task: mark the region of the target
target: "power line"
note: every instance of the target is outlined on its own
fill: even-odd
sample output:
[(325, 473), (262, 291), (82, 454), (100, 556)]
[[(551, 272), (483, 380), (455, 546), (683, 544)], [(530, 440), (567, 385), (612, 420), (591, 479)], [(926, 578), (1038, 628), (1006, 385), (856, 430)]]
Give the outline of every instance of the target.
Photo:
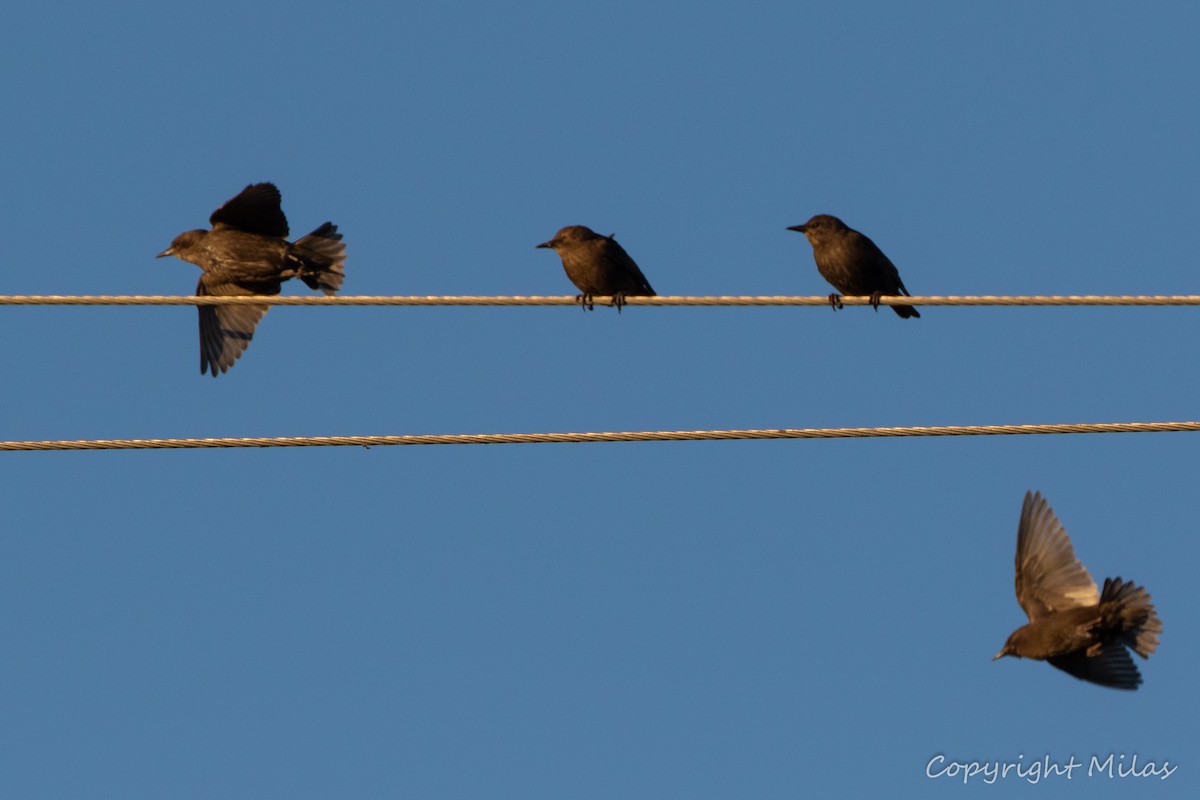
[[(578, 305), (574, 296), (350, 296), (158, 296), (112, 295), (78, 296), (48, 295), (0, 295), (0, 305), (75, 306), (157, 305), (164, 306), (213, 305), (334, 306), (561, 306)], [(980, 295), (950, 296), (881, 297), (880, 305), (962, 306), (1200, 306), (1200, 295), (1026, 295), (1012, 296)], [(624, 302), (633, 306), (829, 306), (828, 296), (683, 296), (627, 297)], [(843, 297), (844, 305), (857, 306), (870, 305), (870, 298), (865, 296)], [(596, 304), (608, 304), (612, 298), (596, 296)]]
[(713, 430), (548, 433), (406, 435), (224, 438), (113, 439), (25, 441), (0, 441), (0, 451), (190, 449), (228, 448), (435, 445), (576, 443), (678, 441), (869, 438), (1112, 433), (1200, 432), (1200, 422), (1101, 423), (887, 427)]

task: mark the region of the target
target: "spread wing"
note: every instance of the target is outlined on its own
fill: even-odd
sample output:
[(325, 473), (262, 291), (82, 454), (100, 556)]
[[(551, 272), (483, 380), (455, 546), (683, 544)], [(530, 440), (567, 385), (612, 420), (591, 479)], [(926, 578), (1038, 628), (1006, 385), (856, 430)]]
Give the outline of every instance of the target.
[(224, 227), (267, 236), (286, 238), (289, 233), (288, 223), (281, 209), (281, 196), (279, 190), (271, 183), (250, 184), (240, 193), (217, 209), (210, 217), (210, 222), (214, 229)]
[[(210, 371), (214, 378), (220, 373), (226, 372), (248, 347), (257, 324), (270, 308), (264, 305), (223, 305), (219, 306), (198, 306), (199, 320), (201, 374)], [(228, 282), (206, 282), (207, 276), (202, 276), (197, 287), (197, 296), (218, 295), (253, 295), (259, 293)]]
[(1096, 584), (1086, 569), (1076, 558), (1071, 542), (1046, 500), (1039, 494), (1026, 492), (1019, 525), (1016, 559), (1016, 592), (1018, 601), (1032, 622), (1053, 612), (1070, 608), (1094, 605), (1100, 601)]
[(1121, 644), (1115, 641), (1105, 642), (1099, 653), (1088, 657), (1086, 649), (1073, 652), (1063, 656), (1057, 656), (1047, 659), (1052, 665), (1080, 679), (1113, 688), (1135, 690), (1142, 681), (1140, 674), (1129, 653)]

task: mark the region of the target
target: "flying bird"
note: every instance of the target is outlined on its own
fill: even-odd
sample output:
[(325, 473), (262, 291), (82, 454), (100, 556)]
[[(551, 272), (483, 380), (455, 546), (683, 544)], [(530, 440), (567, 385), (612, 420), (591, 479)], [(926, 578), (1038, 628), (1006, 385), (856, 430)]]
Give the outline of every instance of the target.
[[(196, 290), (198, 296), (278, 295), (283, 281), (297, 276), (311, 288), (335, 295), (344, 280), (345, 246), (335, 224), (327, 222), (295, 242), (288, 242), (289, 227), (281, 208), (280, 192), (272, 183), (260, 183), (249, 185), (210, 215), (211, 230), (196, 229), (179, 234), (158, 257), (174, 256), (199, 266), (203, 271)], [(199, 318), (201, 374), (210, 371), (213, 377), (228, 370), (248, 346), (258, 323), (269, 309), (267, 305), (231, 305), (198, 305)]]
[[(816, 215), (804, 224), (789, 227), (788, 230), (804, 233), (812, 247), (819, 273), (843, 295), (870, 295), (872, 307), (877, 311), (882, 295), (909, 295), (895, 266), (870, 238), (848, 227), (839, 218), (829, 215)], [(921, 317), (916, 309), (908, 305), (894, 305), (893, 310), (902, 318)], [(836, 310), (843, 307), (841, 295), (834, 293), (829, 295), (830, 304)]]
[(603, 236), (584, 226), (575, 225), (561, 228), (551, 240), (538, 244), (537, 248), (553, 249), (560, 257), (567, 276), (582, 293), (575, 298), (585, 310), (593, 310), (592, 296), (612, 296), (612, 304), (620, 311), (626, 296), (652, 296), (656, 294), (635, 262), (612, 236)]
[(1029, 617), (1029, 623), (1013, 632), (993, 660), (1008, 656), (1044, 660), (1075, 677), (1104, 686), (1129, 690), (1135, 690), (1143, 680), (1127, 649), (1146, 659), (1155, 649), (1163, 626), (1146, 590), (1120, 578), (1106, 578), (1101, 592), (1086, 569), (1076, 558), (1071, 542), (1046, 500), (1039, 493), (1026, 493), (1018, 530), (1015, 585), (1018, 602)]

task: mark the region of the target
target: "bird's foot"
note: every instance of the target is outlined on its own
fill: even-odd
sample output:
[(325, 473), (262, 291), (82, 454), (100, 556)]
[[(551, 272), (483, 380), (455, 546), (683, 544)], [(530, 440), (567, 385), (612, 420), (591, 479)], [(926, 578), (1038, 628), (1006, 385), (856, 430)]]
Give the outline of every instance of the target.
[(842, 297), (835, 293), (828, 294), (828, 299), (833, 310), (837, 311), (843, 308)]
[(874, 291), (870, 296), (870, 301), (873, 308), (877, 313), (881, 298), (881, 293), (878, 291)]
[(594, 306), (591, 294), (585, 292), (575, 296), (575, 300), (580, 303), (581, 309), (585, 311), (594, 310)]
[(616, 307), (620, 314), (622, 307), (626, 305), (625, 295), (624, 292), (618, 292), (612, 295), (612, 300), (611, 305)]

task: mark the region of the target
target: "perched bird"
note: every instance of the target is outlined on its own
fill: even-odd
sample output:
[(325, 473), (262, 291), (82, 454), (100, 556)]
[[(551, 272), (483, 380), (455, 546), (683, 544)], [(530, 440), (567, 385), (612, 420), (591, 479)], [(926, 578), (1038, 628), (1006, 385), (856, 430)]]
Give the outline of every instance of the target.
[(1031, 621), (1012, 633), (994, 660), (1007, 656), (1044, 660), (1075, 677), (1109, 687), (1133, 690), (1143, 681), (1126, 647), (1131, 648), (1145, 659), (1155, 650), (1163, 626), (1146, 590), (1118, 577), (1105, 579), (1103, 590), (1098, 593), (1094, 580), (1076, 557), (1068, 536), (1043, 497), (1026, 492), (1018, 530), (1015, 587), (1018, 601)]
[(560, 256), (567, 276), (582, 293), (575, 297), (586, 310), (593, 310), (592, 295), (611, 296), (618, 312), (625, 303), (625, 296), (655, 296), (655, 292), (633, 260), (613, 237), (600, 235), (586, 227), (577, 225), (561, 228), (551, 240), (536, 245), (536, 247), (553, 249)]
[[(271, 183), (251, 184), (211, 214), (211, 230), (196, 229), (182, 233), (158, 257), (173, 256), (192, 263), (203, 269), (196, 291), (198, 296), (279, 295), (283, 281), (297, 276), (310, 287), (333, 296), (344, 281), (345, 246), (336, 226), (328, 221), (295, 242), (287, 242), (289, 230), (278, 189)], [(199, 305), (200, 355), (201, 374), (209, 370), (214, 378), (230, 368), (250, 343), (256, 325), (269, 309), (268, 305)]]
[[(829, 215), (816, 215), (806, 223), (787, 228), (804, 234), (812, 246), (815, 260), (821, 275), (843, 295), (869, 295), (876, 312), (882, 295), (909, 295), (895, 266), (870, 238), (848, 227), (839, 218)], [(916, 308), (906, 305), (897, 305), (891, 307), (902, 318), (921, 317)], [(842, 308), (841, 296), (835, 293), (828, 296), (834, 310)]]

